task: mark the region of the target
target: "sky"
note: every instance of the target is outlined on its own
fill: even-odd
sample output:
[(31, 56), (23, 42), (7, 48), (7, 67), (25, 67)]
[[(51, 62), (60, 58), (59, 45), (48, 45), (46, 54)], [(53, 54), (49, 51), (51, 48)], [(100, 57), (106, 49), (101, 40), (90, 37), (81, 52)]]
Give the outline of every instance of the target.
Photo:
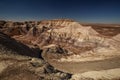
[(120, 23), (120, 0), (0, 0), (0, 20), (9, 20), (18, 21), (33, 20), (37, 20), (54, 19), (59, 19), (63, 18), (72, 19), (81, 22), (85, 22), (90, 23), (88, 22), (97, 23)]

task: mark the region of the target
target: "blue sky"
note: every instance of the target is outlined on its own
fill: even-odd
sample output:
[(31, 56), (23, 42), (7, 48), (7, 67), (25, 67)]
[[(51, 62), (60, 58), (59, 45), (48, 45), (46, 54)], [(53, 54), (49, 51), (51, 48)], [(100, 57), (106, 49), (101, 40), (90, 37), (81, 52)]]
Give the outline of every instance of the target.
[(120, 23), (120, 0), (0, 0), (0, 19), (5, 20), (23, 21), (26, 20), (35, 20), (52, 19), (67, 18), (76, 20), (81, 22), (85, 22), (102, 23)]

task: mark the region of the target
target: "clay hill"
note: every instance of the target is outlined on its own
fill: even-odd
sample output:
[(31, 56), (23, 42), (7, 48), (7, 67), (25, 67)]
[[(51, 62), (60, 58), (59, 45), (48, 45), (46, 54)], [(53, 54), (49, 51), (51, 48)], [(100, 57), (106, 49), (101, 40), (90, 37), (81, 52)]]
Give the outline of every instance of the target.
[[(52, 20), (32, 21), (19, 22), (5, 21), (1, 20), (0, 23), (0, 51), (1, 49), (0, 55), (1, 59), (0, 60), (0, 66), (2, 67), (0, 71), (0, 78), (3, 80), (30, 80), (29, 75), (31, 78), (31, 80), (64, 80), (91, 80), (89, 79), (96, 80), (100, 79), (103, 80), (119, 80), (120, 78), (119, 74), (120, 70), (120, 25), (118, 24), (85, 24), (77, 22), (73, 20), (67, 19), (56, 19)], [(15, 66), (13, 68), (13, 65), (17, 65)], [(14, 75), (16, 76), (12, 77), (10, 77)], [(14, 71), (17, 70), (16, 72)], [(8, 73), (10, 74), (5, 74)], [(99, 75), (94, 75), (97, 74)]]

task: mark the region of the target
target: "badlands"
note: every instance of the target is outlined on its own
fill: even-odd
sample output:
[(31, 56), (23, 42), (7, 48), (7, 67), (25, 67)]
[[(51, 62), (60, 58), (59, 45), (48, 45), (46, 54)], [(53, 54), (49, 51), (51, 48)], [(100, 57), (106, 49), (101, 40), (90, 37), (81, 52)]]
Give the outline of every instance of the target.
[(120, 80), (120, 25), (118, 24), (98, 24), (80, 23), (73, 20), (67, 19), (56, 19), (52, 20), (32, 21), (17, 22), (0, 20), (0, 80)]

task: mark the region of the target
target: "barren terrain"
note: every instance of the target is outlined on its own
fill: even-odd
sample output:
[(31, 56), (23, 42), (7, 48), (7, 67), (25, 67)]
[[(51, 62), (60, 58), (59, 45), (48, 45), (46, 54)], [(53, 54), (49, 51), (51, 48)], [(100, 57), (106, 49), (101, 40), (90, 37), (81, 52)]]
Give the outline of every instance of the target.
[(88, 24), (76, 22), (72, 20), (66, 19), (56, 19), (54, 20), (32, 21), (19, 22), (5, 21), (0, 20), (0, 80), (100, 80), (119, 80), (120, 78), (119, 74), (120, 68), (120, 25), (118, 24)]

